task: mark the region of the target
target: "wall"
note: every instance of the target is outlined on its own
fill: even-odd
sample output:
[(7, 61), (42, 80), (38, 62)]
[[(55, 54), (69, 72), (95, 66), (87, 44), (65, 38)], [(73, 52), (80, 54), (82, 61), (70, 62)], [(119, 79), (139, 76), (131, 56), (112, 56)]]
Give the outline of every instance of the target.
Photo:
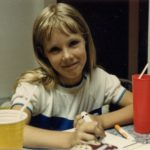
[(53, 3), (56, 1), (54, 0), (6, 0), (1, 0), (0, 3), (0, 100), (8, 99), (6, 98), (12, 95), (12, 89), (14, 82), (20, 74), (21, 73), (36, 66), (34, 59), (32, 44), (32, 27), (34, 19), (44, 6), (48, 4), (49, 2)]

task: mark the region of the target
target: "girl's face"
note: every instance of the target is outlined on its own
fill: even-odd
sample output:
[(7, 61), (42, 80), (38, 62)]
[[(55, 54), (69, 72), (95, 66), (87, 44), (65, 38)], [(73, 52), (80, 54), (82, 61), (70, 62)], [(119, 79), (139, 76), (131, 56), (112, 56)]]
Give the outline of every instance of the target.
[(79, 34), (65, 34), (57, 30), (53, 30), (50, 41), (47, 41), (45, 45), (46, 45), (45, 50), (45, 55), (48, 59), (50, 63), (54, 69), (58, 73), (61, 83), (69, 85), (71, 85), (75, 84), (81, 80), (83, 69), (85, 65), (87, 58), (86, 54), (85, 41), (81, 35)]

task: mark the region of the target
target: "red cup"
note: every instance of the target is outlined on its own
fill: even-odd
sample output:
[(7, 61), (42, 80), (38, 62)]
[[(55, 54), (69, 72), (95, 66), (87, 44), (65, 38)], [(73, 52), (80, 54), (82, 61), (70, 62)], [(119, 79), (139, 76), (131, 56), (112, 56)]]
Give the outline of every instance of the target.
[(140, 78), (142, 79), (138, 79), (139, 75), (137, 74), (133, 75), (132, 76), (132, 83), (133, 101), (134, 119), (134, 130), (139, 133), (150, 133), (150, 75), (144, 75)]

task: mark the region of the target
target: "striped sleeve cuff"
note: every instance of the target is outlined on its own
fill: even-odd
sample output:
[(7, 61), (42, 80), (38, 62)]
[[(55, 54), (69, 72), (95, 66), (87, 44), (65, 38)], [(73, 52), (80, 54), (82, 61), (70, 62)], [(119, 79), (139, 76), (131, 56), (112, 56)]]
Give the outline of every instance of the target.
[[(27, 100), (26, 98), (16, 98), (12, 103), (12, 107), (16, 105), (25, 105)], [(29, 102), (27, 106), (27, 107), (32, 113), (33, 108), (32, 104)]]
[(121, 86), (119, 90), (118, 89), (118, 94), (113, 98), (113, 102), (114, 104), (118, 104), (120, 101), (122, 97), (126, 91), (126, 89), (125, 88)]

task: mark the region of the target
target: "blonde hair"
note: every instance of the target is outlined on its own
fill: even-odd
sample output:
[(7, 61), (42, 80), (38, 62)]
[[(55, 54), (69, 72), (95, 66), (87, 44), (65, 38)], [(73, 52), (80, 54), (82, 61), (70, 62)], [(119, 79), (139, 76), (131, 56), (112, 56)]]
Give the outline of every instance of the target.
[(87, 24), (84, 19), (78, 11), (74, 8), (67, 4), (62, 3), (58, 3), (56, 4), (50, 5), (44, 9), (43, 10), (40, 15), (36, 18), (33, 28), (33, 44), (35, 56), (40, 66), (40, 68), (38, 68), (21, 75), (20, 79), (16, 83), (22, 82), (39, 83), (43, 82), (42, 83), (45, 87), (49, 89), (54, 87), (59, 81), (58, 80), (57, 74), (53, 69), (47, 58), (46, 58), (44, 54), (45, 42), (51, 39), (51, 34), (54, 28), (59, 30), (64, 33), (71, 33), (75, 34), (78, 33), (82, 35), (85, 41), (86, 45), (87, 60), (86, 64), (84, 68), (84, 72), (89, 73), (91, 77), (91, 75), (92, 69), (96, 67), (96, 63), (95, 48), (91, 34), (91, 33)]

